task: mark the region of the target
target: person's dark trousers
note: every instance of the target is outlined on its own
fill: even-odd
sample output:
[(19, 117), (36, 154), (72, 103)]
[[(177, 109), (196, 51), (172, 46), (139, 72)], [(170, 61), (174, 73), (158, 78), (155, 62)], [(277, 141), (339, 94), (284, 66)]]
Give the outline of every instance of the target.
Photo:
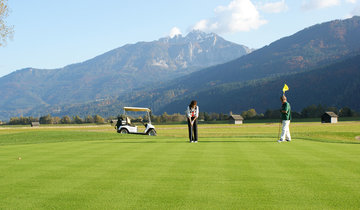
[[(189, 136), (189, 140), (192, 141), (197, 141), (198, 139), (197, 124), (197, 120), (194, 121), (193, 128), (192, 127), (190, 122), (188, 118), (188, 124)], [(193, 117), (190, 119), (192, 120), (195, 118)]]

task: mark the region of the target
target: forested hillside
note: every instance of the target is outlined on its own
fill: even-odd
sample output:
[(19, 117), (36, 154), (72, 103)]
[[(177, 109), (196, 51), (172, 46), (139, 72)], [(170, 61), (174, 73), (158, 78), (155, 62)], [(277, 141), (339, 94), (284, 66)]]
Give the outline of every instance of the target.
[(356, 110), (360, 110), (360, 56), (356, 56), (341, 62), (310, 71), (289, 75), (246, 82), (230, 83), (207, 89), (182, 97), (163, 107), (168, 113), (178, 112), (184, 109), (191, 99), (197, 99), (203, 111), (211, 112), (215, 111), (225, 113), (232, 111), (238, 113), (251, 108), (255, 108), (259, 112), (265, 112), (266, 109), (277, 109), (281, 104), (279, 99), (282, 94), (282, 88), (285, 82), (291, 89), (285, 93), (291, 103), (293, 109), (299, 111), (305, 107), (314, 104), (321, 104), (340, 108), (346, 106)]
[(1, 78), (0, 79), (0, 120), (11, 116), (25, 114), (35, 107), (54, 107), (50, 110), (56, 110), (59, 106), (79, 104), (84, 104), (101, 100), (108, 100), (138, 88), (142, 88), (167, 81), (196, 71), (209, 66), (227, 62), (253, 51), (245, 46), (227, 41), (215, 34), (198, 31), (192, 31), (186, 36), (165, 37), (151, 42), (139, 42), (135, 44), (128, 44), (81, 63), (70, 65), (60, 69), (46, 70), (31, 68), (21, 69)]

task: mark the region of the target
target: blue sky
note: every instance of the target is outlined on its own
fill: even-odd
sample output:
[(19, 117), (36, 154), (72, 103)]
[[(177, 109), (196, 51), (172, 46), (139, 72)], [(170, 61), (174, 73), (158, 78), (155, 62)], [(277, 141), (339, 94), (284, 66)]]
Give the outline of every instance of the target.
[(9, 25), (13, 25), (15, 31), (13, 39), (9, 41), (6, 46), (0, 48), (0, 77), (19, 69), (29, 67), (47, 69), (61, 68), (67, 65), (84, 61), (123, 45), (140, 41), (152, 41), (167, 36), (179, 33), (186, 35), (190, 30), (195, 29), (216, 33), (230, 41), (253, 48), (260, 48), (272, 42), (315, 24), (337, 19), (344, 19), (360, 14), (360, 0), (221, 0), (184, 0), (180, 1), (158, 0), (147, 1), (143, 0), (61, 0), (30, 0), (26, 1), (12, 0), (8, 2), (11, 12), (6, 20)]

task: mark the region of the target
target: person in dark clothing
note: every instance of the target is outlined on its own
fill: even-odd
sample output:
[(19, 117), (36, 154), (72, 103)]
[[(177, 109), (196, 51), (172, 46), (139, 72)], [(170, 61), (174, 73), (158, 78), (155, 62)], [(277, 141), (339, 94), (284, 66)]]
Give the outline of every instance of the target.
[(122, 119), (123, 121), (122, 117), (119, 116), (115, 127), (116, 127), (117, 131), (122, 124)]
[(187, 120), (188, 124), (189, 136), (190, 143), (197, 143), (198, 141), (197, 123), (197, 119), (199, 115), (199, 108), (197, 105), (197, 101), (193, 100), (187, 108), (186, 112)]

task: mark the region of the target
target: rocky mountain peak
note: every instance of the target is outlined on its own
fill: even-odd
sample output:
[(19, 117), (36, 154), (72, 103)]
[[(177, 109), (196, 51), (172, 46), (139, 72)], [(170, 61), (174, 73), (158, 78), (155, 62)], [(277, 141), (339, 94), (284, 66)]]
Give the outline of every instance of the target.
[(207, 41), (213, 42), (214, 40), (218, 40), (219, 38), (223, 39), (214, 33), (208, 33), (198, 30), (192, 30), (185, 36), (180, 35), (182, 34), (178, 34), (174, 36), (170, 37), (170, 36), (162, 38), (159, 39), (160, 42), (169, 43), (185, 43), (183, 42), (199, 43)]
[(189, 32), (185, 38), (186, 38), (191, 41), (200, 42), (205, 41), (211, 39), (216, 39), (216, 37), (219, 37), (214, 33), (206, 33), (202, 31), (198, 30), (194, 30), (190, 32)]

